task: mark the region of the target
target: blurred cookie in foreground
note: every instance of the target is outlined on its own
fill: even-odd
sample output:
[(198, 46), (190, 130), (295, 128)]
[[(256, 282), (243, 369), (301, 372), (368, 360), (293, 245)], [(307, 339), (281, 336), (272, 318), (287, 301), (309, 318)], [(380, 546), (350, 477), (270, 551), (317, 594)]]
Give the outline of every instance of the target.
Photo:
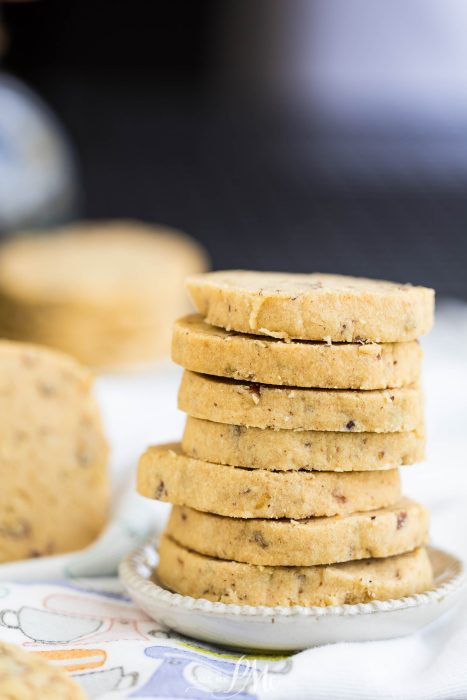
[(86, 696), (76, 682), (61, 669), (48, 663), (33, 653), (29, 653), (14, 645), (0, 642), (0, 697), (5, 699), (38, 700), (85, 700)]
[(10, 239), (0, 247), (0, 336), (47, 345), (71, 354), (84, 363), (97, 368), (117, 368), (146, 363), (169, 353), (172, 320), (188, 308), (183, 284), (187, 275), (206, 270), (207, 258), (201, 247), (189, 237), (171, 229), (130, 221), (98, 222), (79, 222), (61, 229), (20, 234)]
[(88, 370), (66, 355), (37, 346), (2, 340), (0, 344), (0, 465), (1, 482), (0, 497), (0, 563), (78, 550), (88, 545), (99, 535), (107, 520), (109, 497), (109, 486), (107, 468), (108, 448), (102, 430), (98, 407), (92, 394), (92, 376)]

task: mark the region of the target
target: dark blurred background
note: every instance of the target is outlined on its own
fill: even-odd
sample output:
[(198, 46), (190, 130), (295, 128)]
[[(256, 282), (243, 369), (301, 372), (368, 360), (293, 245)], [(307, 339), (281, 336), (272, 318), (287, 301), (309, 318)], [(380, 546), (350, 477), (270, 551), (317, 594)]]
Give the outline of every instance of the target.
[(215, 266), (310, 271), (334, 271), (429, 284), (443, 294), (467, 298), (467, 4), (462, 0), (269, 0), (141, 2), (40, 0), (30, 3), (3, 4), (3, 69), (25, 83), (42, 97), (63, 124), (76, 155), (80, 189), (76, 213), (89, 217), (135, 217), (168, 224), (190, 232), (208, 248)]

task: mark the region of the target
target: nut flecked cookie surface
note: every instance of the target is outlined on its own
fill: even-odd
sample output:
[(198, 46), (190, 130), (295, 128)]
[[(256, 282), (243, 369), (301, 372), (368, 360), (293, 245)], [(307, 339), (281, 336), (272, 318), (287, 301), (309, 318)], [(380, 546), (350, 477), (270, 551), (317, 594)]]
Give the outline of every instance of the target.
[(157, 571), (157, 581), (170, 590), (185, 595), (212, 601), (244, 605), (289, 606), (321, 606), (362, 603), (402, 597), (427, 590), (432, 586), (433, 578), (431, 565), (425, 548), (420, 548), (408, 553), (382, 559), (368, 559), (331, 565), (303, 567), (260, 566), (212, 558), (186, 549), (167, 536), (162, 536), (159, 548), (160, 559)]
[(0, 501), (0, 562), (61, 553), (80, 549), (91, 543), (100, 533), (107, 520), (110, 487), (107, 470), (108, 447), (103, 434), (98, 407), (92, 393), (92, 374), (69, 357), (42, 347), (2, 340), (0, 346), (0, 468), (1, 478)]
[(418, 382), (422, 355), (418, 342), (372, 344), (356, 343), (344, 343), (332, 344), (302, 341), (288, 342), (266, 337), (259, 337), (231, 332), (208, 325), (200, 315), (188, 315), (176, 321), (173, 328), (172, 359), (182, 367), (196, 372), (246, 381), (277, 385), (331, 389), (381, 389), (411, 385)]
[(211, 557), (259, 565), (282, 566), (309, 566), (334, 563), (369, 558), (382, 558), (411, 551), (427, 542), (429, 518), (428, 510), (414, 501), (404, 498), (392, 506), (363, 513), (359, 512), (344, 516), (298, 520), (279, 520), (228, 518), (183, 507), (176, 506), (172, 509), (165, 533), (183, 547)]
[(400, 480), (398, 470), (336, 473), (332, 472), (308, 472), (304, 471), (276, 472), (259, 469), (245, 469), (193, 459), (183, 454), (178, 443), (149, 447), (141, 457), (138, 468), (137, 489), (142, 496), (225, 516), (244, 518), (289, 518), (298, 519), (316, 516), (344, 515), (352, 512), (372, 510), (394, 504), (400, 499)]
[(261, 429), (213, 422), (188, 416), (182, 440), (182, 447), (185, 453), (195, 458), (241, 467), (275, 470), (295, 470), (299, 469), (340, 472), (388, 469), (421, 461), (424, 457), (424, 433), (415, 430), (401, 433), (366, 433)]
[(359, 432), (401, 432), (416, 429), (423, 421), (423, 399), (421, 389), (417, 386), (405, 387), (394, 389), (366, 391), (348, 390), (328, 390), (277, 387), (238, 381), (200, 374), (185, 369), (178, 396), (178, 408), (193, 417), (222, 423), (262, 428), (326, 431)]
[(187, 283), (188, 290), (196, 308), (210, 324), (246, 333), (262, 334), (275, 337), (352, 342), (360, 339), (378, 342), (397, 342), (413, 340), (428, 332), (433, 324), (434, 306), (434, 291), (427, 288), (369, 279), (326, 274), (300, 274), (227, 270), (192, 276)]
[(0, 699), (5, 700), (86, 700), (86, 696), (77, 683), (61, 669), (48, 663), (43, 659), (14, 645), (0, 642)]

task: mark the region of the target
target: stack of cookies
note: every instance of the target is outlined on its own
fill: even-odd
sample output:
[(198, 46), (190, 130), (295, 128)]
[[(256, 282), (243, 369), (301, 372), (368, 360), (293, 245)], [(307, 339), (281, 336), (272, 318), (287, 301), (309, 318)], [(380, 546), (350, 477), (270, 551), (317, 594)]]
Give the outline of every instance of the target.
[(419, 383), (421, 352), (417, 338), (431, 329), (435, 294), (430, 289), (363, 279), (319, 274), (295, 275), (230, 271), (198, 275), (187, 284), (199, 314), (180, 319), (174, 326), (173, 359), (185, 368), (178, 404), (188, 415), (182, 443), (150, 447), (139, 462), (138, 490), (145, 496), (175, 504), (160, 543), (159, 582), (172, 591), (213, 601), (257, 605), (333, 605), (395, 598), (427, 590), (432, 584), (432, 571), (425, 545), (428, 535), (429, 514), (423, 506), (401, 495), (399, 466), (419, 462), (424, 455), (423, 402)]

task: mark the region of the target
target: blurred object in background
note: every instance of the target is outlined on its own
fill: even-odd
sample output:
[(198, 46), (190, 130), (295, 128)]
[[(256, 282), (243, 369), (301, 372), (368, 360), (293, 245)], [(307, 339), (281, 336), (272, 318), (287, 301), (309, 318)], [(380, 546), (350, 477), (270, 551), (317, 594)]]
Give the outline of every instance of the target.
[(390, 3), (372, 0), (254, 0), (239, 0), (223, 4), (220, 42), (216, 44), (217, 86), (223, 95), (262, 109), (291, 114), (302, 131), (307, 123), (312, 137), (304, 151), (295, 155), (313, 165), (319, 174), (321, 183), (336, 187), (349, 185), (378, 191), (393, 186), (415, 190), (430, 184), (455, 188), (467, 179), (467, 4), (462, 0), (394, 0)]
[(80, 222), (56, 231), (44, 231), (16, 236), (0, 245), (0, 336), (50, 346), (71, 354), (86, 364), (103, 369), (118, 369), (150, 362), (169, 354), (171, 332), (174, 319), (189, 308), (183, 281), (188, 274), (207, 270), (207, 258), (200, 246), (187, 236), (173, 230), (130, 221)]
[[(17, 80), (5, 73), (0, 71), (0, 232), (9, 231), (25, 226), (32, 227), (57, 223), (65, 220), (71, 216), (77, 203), (76, 179), (74, 161), (65, 134), (56, 119), (42, 101), (30, 90)], [(8, 46), (8, 37), (0, 14), (0, 61)]]
[(111, 4), (49, 1), (5, 6), (5, 20), (12, 39), (4, 65), (44, 96), (67, 126), (79, 155), (87, 217), (131, 216), (163, 222), (194, 234), (212, 254), (214, 267), (303, 271), (318, 270), (383, 278), (435, 287), (440, 294), (467, 297), (467, 233), (467, 75), (466, 66), (467, 6), (463, 0), (351, 0), (179, 0), (151, 2), (116, 0)]
[[(219, 88), (258, 102), (276, 102), (277, 107), (308, 110), (316, 123), (366, 128), (372, 124), (379, 130), (389, 129), (393, 132), (407, 128), (418, 131), (428, 128), (450, 132), (455, 124), (464, 130), (467, 116), (466, 69), (467, 58), (467, 5), (461, 0), (412, 0), (409, 4), (403, 0), (394, 0), (390, 3), (376, 0), (281, 0), (237, 0), (224, 3), (221, 15), (219, 40), (214, 46), (218, 60)], [(245, 41), (249, 28), (251, 33), (249, 42)]]
[(53, 117), (37, 97), (16, 80), (0, 72), (0, 231), (10, 231), (25, 226), (32, 227), (62, 222), (72, 215), (77, 202), (77, 197), (74, 165), (70, 150), (62, 131)]

